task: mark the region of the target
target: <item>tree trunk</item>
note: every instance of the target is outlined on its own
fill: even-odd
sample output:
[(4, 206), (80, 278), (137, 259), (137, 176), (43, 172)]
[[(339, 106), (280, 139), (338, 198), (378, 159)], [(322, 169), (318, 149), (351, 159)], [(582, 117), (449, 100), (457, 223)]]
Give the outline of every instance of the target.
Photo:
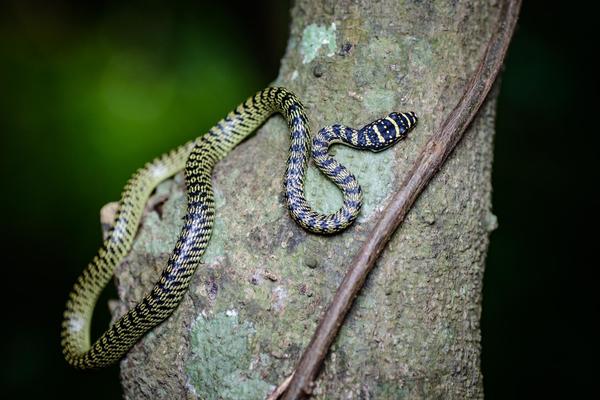
[[(216, 223), (208, 250), (181, 305), (167, 321), (149, 333), (121, 362), (121, 376), (126, 398), (264, 399), (271, 389), (289, 375), (344, 274), (348, 264), (430, 134), (456, 104), (469, 77), (482, 55), (499, 10), (495, 1), (333, 1), (297, 0), (292, 12), (291, 34), (276, 84), (292, 89), (306, 105), (313, 133), (325, 124), (340, 123), (357, 127), (393, 111), (416, 111), (420, 121), (408, 139), (381, 153), (363, 152), (340, 146), (333, 148), (337, 158), (356, 175), (364, 190), (364, 206), (357, 224), (338, 236), (327, 237), (306, 233), (289, 218), (282, 196), (282, 183), (289, 142), (287, 127), (281, 116), (274, 117), (215, 168)], [(490, 209), (492, 146), (495, 102), (492, 95), (446, 164), (415, 205), (372, 272), (332, 348), (314, 390), (314, 398), (411, 398), (483, 398), (480, 353), (481, 288), (488, 234), (497, 225)], [(116, 272), (120, 301), (114, 306), (114, 316), (122, 315), (153, 286), (176, 242), (185, 210), (185, 190), (181, 174), (159, 186), (143, 221), (132, 251)], [(311, 165), (306, 182), (308, 200), (321, 212), (335, 211), (341, 204), (341, 194)]]

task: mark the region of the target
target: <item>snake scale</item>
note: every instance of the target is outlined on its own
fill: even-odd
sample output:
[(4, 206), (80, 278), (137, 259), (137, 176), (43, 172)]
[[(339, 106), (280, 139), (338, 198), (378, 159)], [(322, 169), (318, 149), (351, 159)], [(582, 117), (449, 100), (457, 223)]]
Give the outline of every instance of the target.
[[(63, 353), (68, 363), (80, 369), (104, 367), (119, 360), (146, 332), (166, 319), (176, 308), (185, 293), (209, 241), (215, 216), (211, 177), (214, 165), (274, 113), (281, 113), (286, 120), (290, 131), (291, 142), (284, 179), (284, 194), (290, 215), (301, 226), (311, 232), (327, 234), (339, 232), (349, 226), (358, 216), (362, 201), (361, 189), (355, 177), (328, 153), (329, 145), (340, 143), (361, 149), (380, 151), (403, 139), (417, 121), (415, 113), (392, 113), (357, 130), (343, 125), (333, 125), (321, 129), (312, 141), (312, 157), (316, 166), (343, 192), (343, 206), (336, 212), (329, 215), (320, 214), (311, 208), (304, 195), (304, 180), (311, 148), (308, 120), (302, 104), (293, 93), (283, 88), (269, 87), (250, 97), (205, 134), (149, 162), (132, 176), (124, 188), (115, 221), (97, 254), (78, 278), (67, 301), (61, 333)], [(147, 200), (156, 185), (184, 168), (187, 191), (187, 211), (178, 240), (158, 281), (144, 298), (106, 330), (94, 343), (90, 345), (90, 327), (94, 307), (100, 293), (109, 281), (115, 269), (130, 249)]]

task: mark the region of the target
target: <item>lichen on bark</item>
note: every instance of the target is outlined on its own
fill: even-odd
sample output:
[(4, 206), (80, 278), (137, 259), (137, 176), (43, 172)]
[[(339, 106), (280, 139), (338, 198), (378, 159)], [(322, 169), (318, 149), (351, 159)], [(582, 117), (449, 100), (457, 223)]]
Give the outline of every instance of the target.
[[(341, 235), (326, 237), (306, 233), (289, 218), (281, 197), (282, 179), (289, 142), (286, 126), (281, 117), (273, 117), (254, 137), (242, 144), (215, 168), (216, 223), (210, 244), (185, 298), (172, 317), (144, 337), (120, 364), (125, 398), (261, 398), (290, 373), (345, 272), (345, 268), (424, 143), (454, 105), (483, 52), (498, 11), (494, 1), (457, 2), (453, 1), (322, 1), (298, 0), (293, 8), (290, 38), (276, 83), (294, 90), (306, 104), (312, 129), (337, 122), (357, 127), (392, 111), (415, 111), (421, 119), (407, 140), (380, 154), (339, 147), (332, 148), (337, 158), (357, 175), (365, 194), (365, 206), (357, 223)], [(489, 231), (495, 226), (490, 203), (494, 99), (488, 101), (452, 156), (418, 201), (371, 274), (333, 346), (315, 387), (314, 398), (482, 398), (482, 380), (479, 368), (481, 284)], [(132, 251), (116, 272), (120, 301), (113, 312), (119, 316), (152, 287), (174, 246), (185, 210), (185, 189), (180, 175), (160, 185), (153, 201), (161, 205), (148, 209)], [(334, 187), (311, 166), (306, 182), (307, 198), (318, 210), (326, 212), (340, 207), (341, 197)], [(335, 38), (336, 52), (318, 48), (308, 62), (302, 44), (310, 40), (304, 37), (309, 26), (322, 27), (327, 47)]]

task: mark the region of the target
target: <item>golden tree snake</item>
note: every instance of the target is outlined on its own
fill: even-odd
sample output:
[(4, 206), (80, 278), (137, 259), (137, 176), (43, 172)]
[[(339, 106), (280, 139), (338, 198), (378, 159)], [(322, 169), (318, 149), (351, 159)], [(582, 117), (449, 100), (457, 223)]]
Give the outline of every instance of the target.
[[(124, 188), (114, 223), (98, 252), (76, 281), (67, 301), (61, 333), (63, 353), (67, 362), (77, 368), (86, 369), (106, 366), (119, 360), (148, 331), (170, 316), (180, 302), (209, 242), (215, 216), (215, 211), (211, 179), (213, 166), (274, 113), (279, 113), (287, 120), (291, 141), (284, 179), (284, 196), (291, 218), (305, 229), (314, 233), (329, 234), (344, 230), (357, 218), (362, 204), (362, 191), (355, 177), (328, 153), (329, 145), (340, 143), (356, 148), (377, 151), (385, 149), (404, 138), (417, 121), (416, 113), (392, 113), (359, 129), (355, 129), (341, 125), (332, 125), (321, 129), (312, 141), (312, 157), (315, 164), (343, 193), (343, 205), (337, 212), (328, 215), (315, 212), (307, 202), (304, 192), (304, 182), (311, 146), (308, 120), (302, 104), (292, 92), (280, 87), (268, 87), (249, 98), (203, 135), (149, 162), (132, 176)], [(130, 250), (148, 198), (158, 183), (184, 169), (187, 192), (187, 209), (182, 230), (167, 263), (154, 287), (132, 308), (115, 322), (91, 345), (90, 330), (93, 311), (99, 295), (112, 276), (115, 268)]]

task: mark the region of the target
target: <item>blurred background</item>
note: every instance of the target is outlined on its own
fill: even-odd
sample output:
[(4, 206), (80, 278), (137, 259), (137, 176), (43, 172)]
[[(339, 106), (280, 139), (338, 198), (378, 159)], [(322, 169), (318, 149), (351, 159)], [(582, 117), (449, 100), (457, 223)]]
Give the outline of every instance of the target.
[[(140, 6), (115, 1), (95, 2), (56, 1), (52, 3), (12, 0), (0, 4), (0, 170), (2, 174), (2, 282), (1, 397), (109, 399), (121, 397), (117, 367), (91, 372), (77, 372), (66, 366), (60, 353), (59, 329), (65, 298), (72, 284), (98, 246), (100, 238), (99, 210), (104, 203), (118, 199), (123, 185), (133, 171), (154, 156), (182, 143), (211, 125), (247, 96), (275, 79), (287, 39), (289, 1), (233, 1), (199, 4), (150, 2)], [(584, 61), (589, 53), (593, 14), (565, 7), (558, 14), (542, 2), (526, 1), (503, 75), (499, 101), (493, 179), (493, 208), (500, 226), (492, 235), (484, 282), (482, 369), (487, 399), (527, 398), (544, 393), (554, 398), (579, 398), (592, 383), (598, 328), (592, 328), (599, 315), (583, 244), (594, 213), (583, 213), (595, 200), (596, 137), (593, 82), (597, 69)], [(108, 311), (102, 308), (93, 324), (97, 333), (108, 324)], [(115, 293), (108, 289), (99, 304)]]

